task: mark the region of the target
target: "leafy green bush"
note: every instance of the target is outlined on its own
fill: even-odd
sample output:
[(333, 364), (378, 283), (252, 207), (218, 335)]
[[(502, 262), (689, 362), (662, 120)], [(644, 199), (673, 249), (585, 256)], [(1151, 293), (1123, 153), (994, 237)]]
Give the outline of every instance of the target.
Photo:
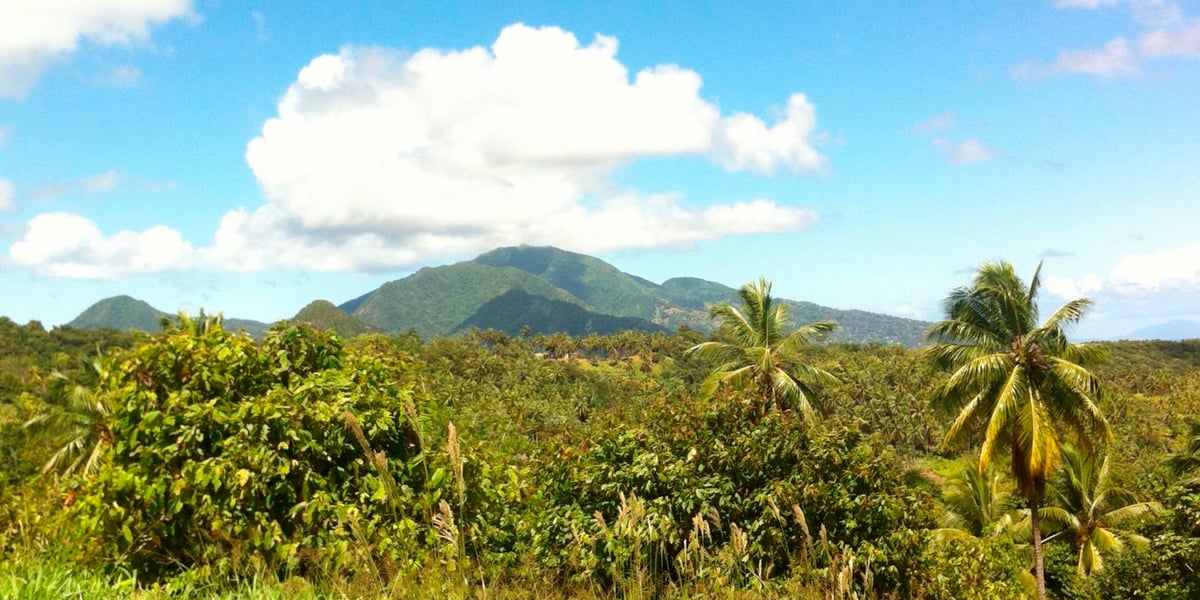
[(98, 556), (149, 575), (203, 565), (222, 569), (336, 567), (347, 558), (352, 544), (370, 543), (372, 553), (390, 557), (398, 552), (396, 545), (416, 536), (416, 507), (437, 503), (433, 498), (415, 499), (425, 491), (427, 471), (423, 466), (418, 435), (403, 408), (411, 393), (396, 386), (398, 367), (377, 356), (343, 355), (335, 337), (295, 327), (271, 332), (261, 347), (244, 337), (217, 330), (198, 335), (164, 335), (122, 357), (100, 389), (117, 405), (110, 426), (115, 443), (108, 463), (80, 489), (75, 509)]
[(579, 577), (598, 577), (612, 585), (629, 578), (652, 578), (664, 583), (715, 574), (728, 583), (740, 584), (829, 567), (838, 555), (850, 550), (872, 571), (870, 579), (857, 584), (880, 591), (903, 591), (919, 561), (923, 536), (917, 531), (932, 525), (929, 497), (903, 484), (903, 467), (876, 440), (849, 429), (813, 430), (789, 414), (770, 415), (760, 421), (750, 417), (737, 402), (696, 416), (678, 415), (654, 429), (640, 428), (606, 434), (580, 455), (551, 453), (542, 457), (542, 492), (550, 506), (531, 543), (546, 564)]
[(937, 540), (926, 547), (924, 578), (916, 587), (920, 590), (919, 597), (931, 600), (1023, 600), (1031, 595), (1033, 582), (1028, 573), (1028, 558), (1018, 551), (1011, 541), (1003, 537), (980, 538), (965, 536)]

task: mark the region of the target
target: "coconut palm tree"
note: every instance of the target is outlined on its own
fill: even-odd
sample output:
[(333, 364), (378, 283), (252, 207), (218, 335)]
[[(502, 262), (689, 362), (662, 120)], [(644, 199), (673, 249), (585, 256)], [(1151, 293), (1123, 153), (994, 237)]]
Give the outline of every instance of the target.
[[(54, 371), (48, 376), (52, 382), (47, 391), (47, 405), (45, 410), (28, 420), (24, 425), (28, 429), (43, 429), (62, 441), (42, 467), (42, 473), (55, 472), (62, 477), (77, 474), (91, 476), (98, 470), (105, 450), (113, 444), (113, 436), (107, 422), (114, 409), (106, 396), (98, 394), (91, 388), (71, 380), (60, 372)], [(103, 378), (105, 372), (102, 359), (98, 357), (84, 364), (96, 378)]]
[(942, 520), (945, 527), (934, 531), (940, 536), (949, 537), (964, 535), (983, 537), (1001, 534), (1012, 528), (1014, 516), (1005, 509), (1009, 494), (1001, 481), (1000, 475), (993, 466), (981, 472), (973, 464), (964, 467), (957, 475), (949, 480), (942, 501), (944, 508)]
[(832, 320), (811, 323), (790, 332), (787, 306), (775, 302), (771, 295), (771, 283), (761, 277), (757, 282), (743, 285), (738, 292), (742, 305), (740, 309), (729, 304), (714, 305), (710, 310), (710, 317), (720, 322), (718, 340), (700, 343), (687, 350), (685, 355), (716, 360), (719, 364), (703, 383), (701, 392), (704, 397), (712, 397), (722, 385), (738, 390), (752, 393), (761, 399), (763, 408), (798, 410), (806, 419), (812, 420), (823, 407), (815, 393), (817, 387), (838, 382), (830, 373), (802, 362), (797, 355), (801, 348), (822, 339), (838, 326)]
[(982, 473), (1006, 445), (1017, 486), (1030, 508), (1037, 597), (1044, 600), (1045, 590), (1040, 515), (1047, 480), (1059, 462), (1061, 442), (1066, 435), (1087, 449), (1095, 441), (1108, 441), (1112, 433), (1099, 407), (1100, 383), (1085, 365), (1104, 356), (1096, 345), (1070, 343), (1065, 330), (1080, 320), (1092, 303), (1084, 298), (1065, 303), (1040, 325), (1037, 299), (1040, 286), (1040, 264), (1027, 287), (1008, 262), (993, 262), (980, 266), (971, 286), (954, 289), (943, 303), (947, 318), (928, 329), (926, 357), (952, 374), (936, 393), (934, 405), (958, 413), (946, 435), (946, 445), (961, 442), (974, 432), (984, 431), (978, 466)]
[(1136, 502), (1130, 493), (1110, 485), (1108, 456), (1094, 451), (1082, 450), (1068, 444), (1063, 446), (1062, 454), (1064, 468), (1061, 483), (1052, 488), (1059, 505), (1041, 508), (1041, 518), (1050, 525), (1060, 527), (1060, 533), (1069, 537), (1078, 555), (1077, 571), (1083, 577), (1103, 568), (1103, 554), (1119, 553), (1127, 542), (1143, 548), (1149, 544), (1148, 538), (1120, 528), (1162, 507), (1156, 502)]
[[(1189, 422), (1189, 432), (1186, 446), (1183, 450), (1168, 457), (1166, 464), (1172, 473), (1179, 478), (1193, 472), (1200, 471), (1200, 419)], [(1200, 483), (1200, 475), (1188, 481), (1188, 483)]]

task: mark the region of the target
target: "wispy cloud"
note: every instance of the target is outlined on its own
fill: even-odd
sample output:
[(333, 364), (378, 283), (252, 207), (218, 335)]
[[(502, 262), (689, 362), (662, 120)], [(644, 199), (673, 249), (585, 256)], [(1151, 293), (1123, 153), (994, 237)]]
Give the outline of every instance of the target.
[(270, 31), (267, 25), (266, 19), (263, 13), (258, 11), (254, 11), (250, 15), (254, 25), (255, 37), (261, 43), (267, 43), (270, 39)]
[(0, 213), (12, 211), (16, 206), (16, 192), (14, 183), (6, 178), (0, 177)]
[(54, 61), (76, 50), (82, 40), (101, 45), (126, 44), (147, 39), (151, 28), (173, 20), (193, 16), (191, 0), (143, 0), (136, 2), (125, 0), (65, 0), (52, 2), (0, 2), (0, 97), (23, 98), (35, 84), (43, 70)]
[(951, 163), (958, 165), (964, 165), (989, 161), (1000, 157), (1000, 153), (996, 150), (985, 145), (977, 139), (973, 138), (969, 138), (953, 146), (949, 151), (948, 156)]
[(951, 165), (965, 165), (989, 161), (1000, 157), (1001, 153), (997, 150), (986, 145), (974, 136), (956, 141), (949, 135), (955, 127), (957, 119), (953, 113), (949, 112), (931, 117), (910, 127), (907, 131), (917, 134), (930, 136), (930, 144), (939, 153), (945, 156)]
[(953, 128), (956, 118), (953, 113), (948, 112), (942, 114), (933, 116), (926, 120), (916, 124), (909, 128), (908, 132), (925, 135), (945, 132)]
[(88, 194), (99, 194), (109, 192), (115, 189), (120, 185), (124, 178), (122, 174), (116, 171), (111, 170), (106, 172), (87, 177), (79, 180), (53, 182), (42, 185), (33, 191), (32, 198), (37, 201), (42, 202), (52, 201), (75, 191), (81, 191)]
[[(1135, 76), (1142, 73), (1145, 62), (1174, 56), (1200, 60), (1200, 19), (1193, 20), (1190, 25), (1179, 25), (1185, 21), (1182, 10), (1176, 3), (1157, 0), (1125, 0), (1121, 3), (1129, 5), (1133, 21), (1149, 31), (1143, 31), (1132, 44), (1124, 35), (1114, 38), (1098, 49), (1078, 49), (1061, 52), (1052, 62), (1045, 63), (1034, 60), (1022, 63), (1012, 70), (1013, 77), (1020, 79), (1039, 79), (1071, 74), (1111, 79)], [(1070, 0), (1056, 3), (1061, 8), (1090, 8), (1118, 4), (1117, 0), (1107, 1)]]
[(106, 67), (99, 73), (93, 77), (93, 81), (98, 84), (105, 86), (116, 87), (129, 87), (137, 85), (143, 79), (143, 73), (140, 68), (133, 65), (111, 65)]
[(1127, 41), (1122, 36), (1108, 42), (1103, 48), (1095, 50), (1075, 50), (1063, 52), (1051, 64), (1044, 64), (1033, 61), (1023, 63), (1014, 70), (1013, 75), (1020, 79), (1046, 78), (1062, 74), (1078, 74), (1098, 76), (1104, 78), (1114, 78), (1134, 75), (1140, 71), (1137, 59), (1131, 50)]
[(1196, 19), (1189, 27), (1173, 30), (1160, 30), (1147, 33), (1140, 38), (1138, 44), (1141, 55), (1148, 58), (1173, 57), (1182, 57), (1200, 59), (1200, 19)]
[(1053, 258), (1070, 257), (1074, 256), (1074, 253), (1051, 248), (1047, 248), (1039, 254), (1039, 258)]

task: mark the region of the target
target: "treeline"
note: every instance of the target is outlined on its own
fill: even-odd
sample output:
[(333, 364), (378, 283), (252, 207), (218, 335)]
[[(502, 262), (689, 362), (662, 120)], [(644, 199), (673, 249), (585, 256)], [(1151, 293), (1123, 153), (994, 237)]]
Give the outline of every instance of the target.
[[(954, 414), (935, 412), (929, 403), (947, 377), (918, 352), (894, 346), (810, 345), (799, 357), (837, 379), (815, 390), (825, 411), (815, 423), (790, 410), (764, 410), (755, 394), (725, 386), (708, 399), (700, 390), (720, 363), (686, 353), (698, 343), (723, 340), (689, 331), (577, 337), (475, 331), (455, 339), (369, 334), (346, 340), (304, 327), (279, 325), (260, 342), (226, 331), (217, 318), (185, 319), (147, 338), (0, 323), (5, 394), (1, 399), (0, 597), (50, 588), (101, 597), (212, 596), (304, 597), (571, 597), (1024, 598), (1031, 593), (1027, 514), (1002, 461), (983, 477), (975, 468), (979, 433), (954, 448), (941, 445)], [(1102, 550), (1103, 565), (1083, 571), (1071, 519), (1047, 523), (1047, 586), (1057, 598), (1193, 598), (1200, 594), (1200, 493), (1187, 457), (1200, 459), (1199, 432), (1182, 417), (1200, 415), (1200, 342), (1108, 344), (1113, 359), (1093, 370), (1104, 385), (1103, 408), (1114, 430), (1106, 466), (1080, 464), (1074, 480), (1067, 464), (1049, 482), (1048, 504), (1071, 516), (1073, 491), (1106, 492), (1113, 508), (1146, 503), (1138, 519), (1108, 523), (1120, 545)]]

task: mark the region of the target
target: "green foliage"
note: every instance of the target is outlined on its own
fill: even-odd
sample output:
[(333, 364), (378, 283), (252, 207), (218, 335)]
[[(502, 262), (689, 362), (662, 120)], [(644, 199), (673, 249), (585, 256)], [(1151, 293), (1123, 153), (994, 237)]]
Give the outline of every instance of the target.
[(701, 395), (710, 399), (722, 385), (736, 391), (744, 391), (757, 398), (759, 410), (796, 410), (807, 419), (814, 420), (817, 412), (828, 412), (816, 393), (818, 388), (838, 383), (830, 373), (799, 361), (798, 353), (801, 349), (822, 339), (837, 327), (836, 323), (825, 321), (807, 324), (791, 332), (787, 307), (774, 301), (771, 295), (771, 284), (762, 278), (758, 282), (744, 285), (739, 291), (741, 307), (724, 304), (713, 306), (710, 311), (712, 318), (720, 321), (719, 340), (700, 343), (688, 350), (689, 355), (718, 363), (702, 386)]
[(1131, 531), (1129, 526), (1162, 507), (1156, 502), (1137, 502), (1130, 493), (1112, 485), (1110, 481), (1107, 454), (1098, 454), (1094, 451), (1085, 451), (1069, 445), (1063, 448), (1063, 471), (1053, 486), (1055, 505), (1043, 508), (1042, 515), (1051, 532), (1054, 527), (1061, 531), (1063, 539), (1070, 542), (1078, 556), (1077, 573), (1084, 577), (1103, 568), (1105, 558), (1122, 551), (1128, 543), (1142, 548), (1148, 544), (1146, 538)]
[[(936, 495), (953, 486), (953, 461), (934, 456), (947, 420), (927, 403), (940, 384), (922, 354), (895, 346), (823, 344), (804, 348), (802, 360), (842, 380), (821, 390), (831, 411), (815, 427), (786, 412), (755, 414), (741, 404), (697, 401), (709, 365), (683, 359), (684, 351), (706, 339), (695, 331), (572, 336), (476, 330), (458, 338), (422, 341), (419, 335), (364, 334), (344, 343), (334, 335), (282, 324), (263, 342), (226, 332), (219, 320), (188, 318), (133, 350), (106, 353), (99, 378), (79, 361), (127, 334), (0, 324), (0, 360), (15, 393), (0, 401), (0, 445), (15, 476), (0, 488), (0, 596), (26, 597), (54, 590), (102, 598), (651, 597), (674, 598), (1013, 598), (1027, 595), (1027, 552), (1018, 534), (935, 539)], [(1122, 361), (1096, 370), (1107, 381), (1104, 408), (1113, 418), (1110, 483), (1162, 501), (1164, 511), (1130, 525), (1150, 546), (1105, 557), (1105, 568), (1081, 579), (1071, 543), (1051, 543), (1046, 556), (1050, 591), (1062, 598), (1188, 598), (1198, 595), (1194, 567), (1200, 560), (1200, 499), (1164, 467), (1166, 457), (1189, 450), (1186, 420), (1200, 396), (1200, 363), (1188, 344), (1104, 344)], [(22, 428), (28, 419), (65, 406), (54, 395), (77, 385), (114, 408), (102, 423), (114, 440), (93, 477), (31, 477), (65, 438), (48, 429)], [(1001, 497), (1012, 483), (1002, 476), (993, 489), (994, 515), (1015, 507)]]
[(310, 303), (303, 308), (291, 319), (291, 323), (307, 325), (315, 329), (334, 332), (346, 340), (362, 334), (379, 331), (360, 321), (326, 300), (317, 300)]
[(906, 589), (924, 542), (915, 531), (932, 524), (929, 498), (902, 483), (902, 470), (891, 453), (880, 451), (877, 441), (846, 429), (818, 433), (788, 414), (773, 414), (760, 421), (737, 406), (728, 406), (695, 416), (681, 415), (653, 430), (639, 428), (607, 434), (580, 455), (549, 452), (541, 460), (543, 496), (551, 506), (532, 543), (546, 565), (584, 578), (595, 577), (614, 583), (639, 574), (660, 582), (700, 577), (715, 571), (735, 585), (828, 568), (842, 553), (851, 552), (870, 562), (875, 591)]
[(469, 317), (454, 329), (455, 333), (473, 328), (501, 330), (510, 335), (515, 335), (525, 326), (535, 333), (562, 333), (567, 335), (582, 336), (590, 333), (610, 334), (628, 330), (651, 331), (662, 331), (661, 327), (641, 318), (606, 314), (589, 311), (573, 303), (528, 293), (518, 289), (512, 289), (485, 302)]
[(1151, 600), (1182, 600), (1200, 597), (1200, 533), (1200, 488), (1193, 486), (1176, 486), (1166, 496), (1163, 502), (1165, 509), (1145, 530), (1150, 540), (1148, 547), (1143, 550), (1125, 553), (1107, 562), (1105, 569), (1092, 578), (1096, 598), (1135, 598)]
[(479, 256), (473, 262), (496, 267), (514, 267), (530, 273), (579, 299), (599, 312), (619, 317), (632, 317), (647, 319), (654, 317), (656, 306), (659, 302), (654, 284), (635, 278), (596, 258), (551, 247), (520, 246), (497, 249)]
[(336, 338), (295, 327), (274, 331), (260, 348), (247, 338), (212, 329), (199, 334), (165, 334), (121, 358), (97, 393), (107, 395), (116, 407), (110, 423), (114, 444), (110, 461), (94, 478), (82, 483), (74, 510), (88, 535), (101, 542), (92, 552), (149, 576), (207, 563), (229, 571), (245, 567), (239, 561), (286, 570), (336, 562), (355, 539), (371, 539), (383, 554), (393, 550), (386, 541), (405, 532), (382, 527), (384, 516), (411, 503), (425, 488), (426, 470), (420, 467), (421, 449), (412, 425), (398, 408), (408, 395), (396, 386), (398, 366), (375, 356), (342, 356)]
[(367, 324), (383, 331), (398, 332), (412, 329), (425, 338), (450, 334), (472, 315), (483, 303), (509, 290), (516, 289), (553, 299), (584, 304), (579, 299), (526, 271), (511, 267), (496, 267), (473, 262), (465, 262), (441, 267), (422, 269), (407, 278), (387, 283), (367, 295), (342, 305), (342, 309)]
[(928, 599), (963, 600), (1023, 600), (1029, 597), (1031, 584), (1027, 579), (1026, 557), (1005, 537), (976, 538), (972, 537), (957, 537), (941, 540), (928, 546), (924, 558), (928, 563), (925, 572), (927, 578), (919, 583), (919, 597)]
[(958, 415), (946, 434), (947, 443), (962, 442), (972, 431), (985, 430), (978, 464), (981, 473), (1007, 445), (1014, 480), (1029, 504), (1038, 599), (1045, 598), (1045, 590), (1040, 529), (1040, 508), (1047, 481), (1058, 464), (1062, 436), (1071, 436), (1080, 446), (1091, 449), (1093, 442), (1108, 442), (1112, 433), (1099, 405), (1100, 383), (1083, 365), (1102, 357), (1101, 346), (1069, 343), (1065, 330), (1081, 319), (1092, 303), (1084, 298), (1067, 302), (1039, 325), (1040, 265), (1027, 287), (1008, 262), (986, 263), (979, 268), (971, 286), (954, 289), (945, 301), (947, 319), (933, 325), (927, 334), (933, 345), (925, 351), (933, 363), (952, 372), (934, 399), (934, 403)]

